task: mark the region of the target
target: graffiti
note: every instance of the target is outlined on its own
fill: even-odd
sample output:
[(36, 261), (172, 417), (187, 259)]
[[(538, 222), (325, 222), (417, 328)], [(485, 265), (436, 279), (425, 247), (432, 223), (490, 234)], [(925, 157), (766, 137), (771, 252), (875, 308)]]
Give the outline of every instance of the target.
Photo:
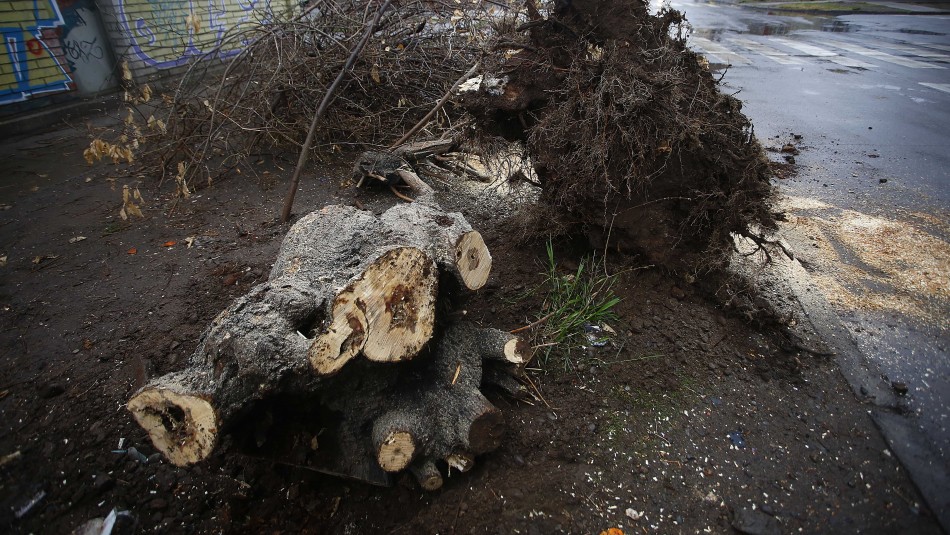
[(184, 3), (179, 0), (118, 0), (118, 17), (124, 33), (131, 41), (131, 51), (135, 58), (150, 66), (163, 69), (184, 65), (194, 58), (203, 56), (228, 57), (238, 53), (244, 46), (243, 41), (226, 39), (228, 31), (252, 20), (252, 16), (259, 8), (259, 0), (207, 0), (203, 3), (199, 0), (190, 0)]
[(13, 9), (0, 11), (0, 34), (4, 40), (0, 55), (0, 105), (25, 100), (37, 95), (71, 90), (72, 79), (51, 49), (58, 46), (58, 32), (64, 23), (62, 15), (54, 0), (13, 0), (10, 4)]
[(103, 48), (97, 42), (98, 39), (94, 37), (91, 41), (87, 40), (80, 41), (74, 40), (70, 40), (64, 41), (63, 48), (65, 54), (72, 68), (76, 62), (86, 62), (104, 59), (105, 55)]
[(114, 73), (115, 62), (110, 41), (106, 35), (95, 0), (58, 0), (65, 24), (62, 34), (64, 61), (68, 64), (78, 92), (83, 95), (94, 94), (117, 85), (117, 79)]

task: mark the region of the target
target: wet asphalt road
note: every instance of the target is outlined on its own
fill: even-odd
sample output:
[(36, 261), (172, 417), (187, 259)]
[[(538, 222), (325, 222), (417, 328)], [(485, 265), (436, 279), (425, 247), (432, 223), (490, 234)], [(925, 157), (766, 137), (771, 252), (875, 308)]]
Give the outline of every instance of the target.
[[(715, 72), (724, 72), (725, 87), (738, 93), (763, 145), (778, 147), (800, 134), (797, 178), (779, 181), (782, 193), (831, 205), (818, 215), (858, 214), (871, 216), (874, 221), (903, 222), (943, 244), (944, 249), (929, 252), (928, 262), (935, 260), (946, 282), (948, 263), (946, 244), (950, 237), (950, 15), (889, 15), (797, 16), (709, 3), (675, 1), (671, 6), (684, 12), (693, 27), (689, 45), (706, 56)], [(950, 453), (950, 312), (945, 299), (927, 303), (929, 314), (909, 314), (905, 311), (838, 308), (838, 313), (862, 351), (890, 381), (906, 382), (909, 392), (903, 402), (916, 414), (915, 423), (947, 467)], [(879, 273), (861, 261), (860, 254), (847, 254), (847, 244), (840, 246), (837, 260), (867, 274), (867, 287), (880, 292), (902, 293), (901, 282), (890, 273)], [(910, 254), (899, 262), (914, 263), (914, 250)]]

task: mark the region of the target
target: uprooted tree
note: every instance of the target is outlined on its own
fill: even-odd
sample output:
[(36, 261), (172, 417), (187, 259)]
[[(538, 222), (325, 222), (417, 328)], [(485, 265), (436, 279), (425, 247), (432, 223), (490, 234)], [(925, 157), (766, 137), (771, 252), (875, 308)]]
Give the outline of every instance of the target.
[(702, 58), (687, 48), (685, 20), (679, 12), (667, 9), (652, 17), (641, 0), (577, 0), (558, 2), (548, 18), (542, 17), (532, 0), (526, 0), (528, 21), (493, 39), (477, 91), (466, 94), (463, 102), (483, 130), (525, 144), (542, 190), (542, 214), (559, 216), (568, 227), (584, 229), (596, 242), (643, 253), (653, 262), (674, 269), (693, 270), (720, 262), (733, 246), (733, 234), (745, 235), (775, 228), (769, 204), (770, 194), (768, 163), (737, 98), (722, 93)]

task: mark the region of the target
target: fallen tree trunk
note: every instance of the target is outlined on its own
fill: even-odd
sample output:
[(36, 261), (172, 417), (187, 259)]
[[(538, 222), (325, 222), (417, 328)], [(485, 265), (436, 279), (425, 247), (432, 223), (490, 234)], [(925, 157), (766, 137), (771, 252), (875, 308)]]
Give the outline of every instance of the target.
[[(358, 354), (377, 362), (396, 362), (416, 356), (433, 335), (439, 264), (476, 288), (485, 282), (491, 258), (479, 236), (459, 214), (448, 214), (422, 204), (401, 206), (379, 218), (370, 213), (343, 206), (330, 206), (306, 216), (295, 224), (285, 238), (267, 282), (257, 286), (219, 315), (203, 336), (189, 370), (166, 376), (145, 387), (129, 402), (129, 409), (149, 432), (156, 446), (176, 464), (187, 464), (207, 457), (216, 442), (220, 427), (249, 402), (316, 375), (330, 376)], [(465, 245), (467, 254), (489, 259), (473, 270), (457, 259), (459, 243)]]
[[(257, 402), (281, 395), (312, 403), (340, 416), (329, 465), (324, 470), (374, 482), (386, 481), (387, 474), (409, 469), (426, 489), (442, 485), (436, 462), (466, 470), (472, 466), (475, 456), (497, 448), (505, 425), (500, 413), (479, 390), (483, 382), (497, 383), (504, 392), (517, 390), (516, 377), (531, 348), (504, 331), (457, 323), (436, 334), (435, 310), (440, 279), (457, 281), (448, 290), (474, 290), (486, 283), (492, 259), (480, 236), (460, 214), (441, 211), (428, 193), (423, 202), (396, 206), (379, 216), (350, 207), (330, 206), (305, 216), (291, 228), (283, 242), (267, 282), (258, 285), (218, 315), (203, 335), (187, 369), (157, 378), (134, 395), (127, 407), (158, 449), (175, 465), (188, 465), (208, 458), (227, 430), (236, 428)], [(357, 367), (344, 366), (360, 354), (365, 357)]]

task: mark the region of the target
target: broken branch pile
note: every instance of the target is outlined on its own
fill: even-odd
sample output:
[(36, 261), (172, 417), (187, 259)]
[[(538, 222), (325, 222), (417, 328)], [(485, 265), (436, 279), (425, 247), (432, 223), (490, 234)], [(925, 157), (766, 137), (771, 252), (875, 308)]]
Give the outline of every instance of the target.
[[(321, 100), (346, 64), (354, 45), (361, 40), (380, 3), (345, 0), (317, 1), (292, 16), (273, 14), (264, 22), (246, 25), (235, 38), (249, 44), (222, 68), (209, 72), (212, 62), (195, 63), (173, 96), (165, 96), (154, 116), (164, 118), (165, 133), (161, 140), (138, 158), (173, 174), (183, 160), (188, 170), (187, 181), (194, 184), (197, 178), (214, 178), (241, 163), (248, 155), (298, 153)], [(316, 133), (315, 153), (327, 153), (352, 144), (380, 144), (395, 137), (425, 115), (454, 80), (475, 62), (483, 36), (491, 27), (494, 8), (466, 6), (464, 15), (459, 5), (418, 0), (402, 2), (385, 11), (333, 98)], [(448, 127), (461, 112), (446, 107), (434, 121)]]
[[(510, 333), (462, 323), (437, 329), (437, 300), (456, 289), (476, 290), (486, 283), (492, 259), (478, 232), (459, 213), (446, 213), (433, 203), (418, 202), (393, 207), (379, 216), (350, 207), (329, 206), (301, 218), (285, 237), (267, 282), (258, 285), (216, 317), (202, 338), (186, 369), (157, 378), (134, 395), (127, 406), (157, 448), (175, 465), (186, 465), (206, 459), (221, 441), (222, 434), (237, 426), (258, 401), (287, 395), (302, 403), (317, 403), (341, 416), (335, 428), (336, 450), (343, 452), (327, 470), (379, 482), (379, 470), (389, 473), (412, 468), (425, 488), (436, 488), (442, 483), (435, 462), (463, 469), (470, 468), (474, 456), (497, 448), (504, 427), (500, 412), (479, 392), (484, 378), (501, 377), (496, 383), (507, 389), (531, 350)], [(360, 355), (364, 361), (347, 366)], [(394, 365), (413, 360), (407, 367)]]

